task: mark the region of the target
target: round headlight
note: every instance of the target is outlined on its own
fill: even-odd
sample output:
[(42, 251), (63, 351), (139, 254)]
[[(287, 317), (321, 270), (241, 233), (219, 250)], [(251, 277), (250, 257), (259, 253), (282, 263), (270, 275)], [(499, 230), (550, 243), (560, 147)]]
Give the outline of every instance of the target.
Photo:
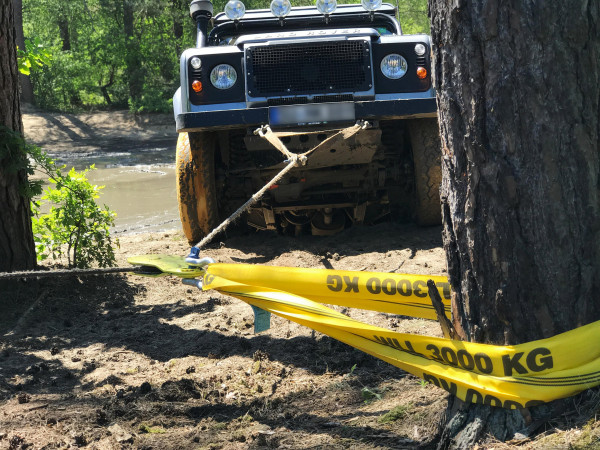
[(330, 14), (334, 12), (337, 6), (337, 1), (335, 0), (317, 0), (316, 5), (317, 8), (319, 12), (326, 15)]
[(382, 4), (382, 0), (361, 0), (361, 3), (364, 9), (368, 11), (374, 11), (380, 8)]
[(224, 11), (227, 16), (230, 20), (239, 20), (244, 16), (245, 12), (245, 5), (241, 1), (237, 0), (229, 0), (225, 6)]
[(396, 54), (390, 54), (383, 58), (380, 67), (382, 72), (387, 78), (392, 79), (398, 79), (404, 76), (407, 71), (407, 62), (403, 56)]
[(190, 61), (190, 65), (191, 65), (193, 69), (200, 69), (201, 65), (201, 59), (196, 56), (194, 56)]
[(237, 73), (235, 69), (231, 66), (227, 64), (220, 64), (215, 67), (211, 72), (210, 76), (210, 80), (213, 86), (219, 89), (228, 89), (232, 87), (236, 82), (237, 78)]
[(419, 56), (423, 56), (425, 54), (426, 50), (426, 49), (425, 45), (424, 45), (420, 43), (416, 44), (414, 49), (416, 54)]
[(270, 5), (270, 9), (273, 15), (279, 18), (284, 18), (290, 13), (291, 9), (291, 4), (289, 0), (273, 0)]

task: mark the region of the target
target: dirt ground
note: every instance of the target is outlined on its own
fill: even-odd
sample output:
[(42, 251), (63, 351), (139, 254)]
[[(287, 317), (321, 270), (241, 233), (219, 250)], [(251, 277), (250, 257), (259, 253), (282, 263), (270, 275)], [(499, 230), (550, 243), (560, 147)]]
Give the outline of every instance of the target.
[[(278, 448), (361, 449), (432, 448), (437, 426), (447, 404), (447, 393), (377, 359), (302, 326), (274, 317), (271, 330), (254, 335), (252, 309), (241, 301), (213, 292), (201, 292), (173, 277), (147, 278), (131, 275), (108, 275), (54, 279), (26, 279), (0, 284), (0, 449), (43, 449), (83, 447), (93, 449)], [(440, 229), (385, 223), (374, 226), (352, 228), (332, 237), (303, 236), (296, 238), (265, 232), (218, 238), (203, 253), (219, 262), (425, 274), (446, 274)], [(489, 442), (484, 448), (507, 448), (518, 444), (524, 448), (599, 448), (600, 428), (594, 418), (600, 410), (599, 393), (590, 391), (558, 422), (543, 425), (539, 437), (509, 444)], [(186, 255), (190, 249), (181, 231), (119, 235), (118, 266), (125, 266), (128, 256), (155, 253)], [(350, 316), (394, 330), (427, 335), (441, 335), (436, 322), (351, 309)]]
[(25, 138), (31, 143), (41, 147), (52, 154), (60, 152), (83, 153), (89, 153), (98, 151), (111, 152), (118, 152), (124, 149), (151, 147), (165, 143), (173, 144), (176, 139), (176, 134), (173, 115), (164, 114), (144, 115), (133, 115), (127, 111), (117, 111), (74, 114), (40, 111), (29, 105), (24, 105), (22, 109)]

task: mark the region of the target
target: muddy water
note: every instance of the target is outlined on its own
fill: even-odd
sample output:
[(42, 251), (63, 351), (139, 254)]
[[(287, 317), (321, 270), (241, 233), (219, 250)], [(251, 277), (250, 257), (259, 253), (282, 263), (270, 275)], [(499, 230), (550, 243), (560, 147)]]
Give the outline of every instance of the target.
[(170, 230), (180, 228), (175, 183), (174, 146), (139, 149), (115, 152), (90, 152), (66, 155), (62, 153), (52, 155), (58, 162), (80, 170), (94, 163), (97, 170), (88, 172), (88, 179), (94, 184), (106, 186), (101, 193), (99, 204), (105, 204), (117, 213), (114, 230), (115, 233), (128, 233)]

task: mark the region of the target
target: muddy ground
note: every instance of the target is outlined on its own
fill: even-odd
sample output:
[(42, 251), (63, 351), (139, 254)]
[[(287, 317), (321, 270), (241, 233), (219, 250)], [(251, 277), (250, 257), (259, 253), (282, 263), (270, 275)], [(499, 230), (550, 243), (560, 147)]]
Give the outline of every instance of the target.
[[(271, 330), (254, 335), (252, 310), (244, 302), (213, 292), (200, 292), (171, 277), (145, 278), (133, 275), (109, 275), (17, 281), (0, 285), (0, 448), (31, 448), (150, 449), (215, 448), (231, 449), (264, 448), (374, 449), (433, 447), (438, 422), (447, 404), (447, 393), (379, 360), (302, 326), (274, 317)], [(288, 237), (266, 232), (220, 237), (202, 253), (218, 261), (301, 267), (428, 274), (446, 274), (440, 229), (385, 223), (374, 226), (350, 228), (335, 237)], [(508, 444), (488, 442), (484, 448), (582, 448), (599, 447), (600, 428), (594, 418), (600, 410), (598, 393), (584, 395), (557, 421), (540, 425), (538, 437)], [(154, 253), (187, 255), (189, 247), (181, 231), (119, 235), (118, 266), (125, 266), (127, 256)], [(439, 326), (434, 322), (373, 312), (347, 311), (352, 317), (395, 330), (426, 335), (440, 335)]]

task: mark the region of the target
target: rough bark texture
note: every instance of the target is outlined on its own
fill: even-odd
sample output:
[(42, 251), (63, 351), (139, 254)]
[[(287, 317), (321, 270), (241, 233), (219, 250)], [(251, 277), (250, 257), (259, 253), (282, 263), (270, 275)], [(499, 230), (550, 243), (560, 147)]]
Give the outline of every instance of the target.
[[(18, 173), (11, 173), (6, 170), (9, 162), (6, 158), (0, 158), (0, 272), (11, 270), (25, 270), (34, 268), (36, 260), (31, 227), (30, 209), (29, 200), (20, 194), (19, 186), (26, 181), (26, 174), (22, 171)], [(21, 133), (22, 129), (18, 89), (18, 74), (16, 56), (15, 33), (13, 18), (12, 0), (0, 0), (0, 127), (6, 127)]]
[[(454, 327), (465, 340), (501, 344), (514, 344), (551, 336), (600, 319), (600, 156), (599, 152), (600, 42), (599, 3), (591, 1), (533, 2), (525, 0), (430, 0), (435, 86), (437, 90), (443, 154), (442, 198), (445, 248), (451, 285)], [(486, 422), (485, 414), (480, 413), (477, 420)], [(462, 409), (463, 418), (471, 414)], [(463, 423), (474, 423), (473, 417)]]

